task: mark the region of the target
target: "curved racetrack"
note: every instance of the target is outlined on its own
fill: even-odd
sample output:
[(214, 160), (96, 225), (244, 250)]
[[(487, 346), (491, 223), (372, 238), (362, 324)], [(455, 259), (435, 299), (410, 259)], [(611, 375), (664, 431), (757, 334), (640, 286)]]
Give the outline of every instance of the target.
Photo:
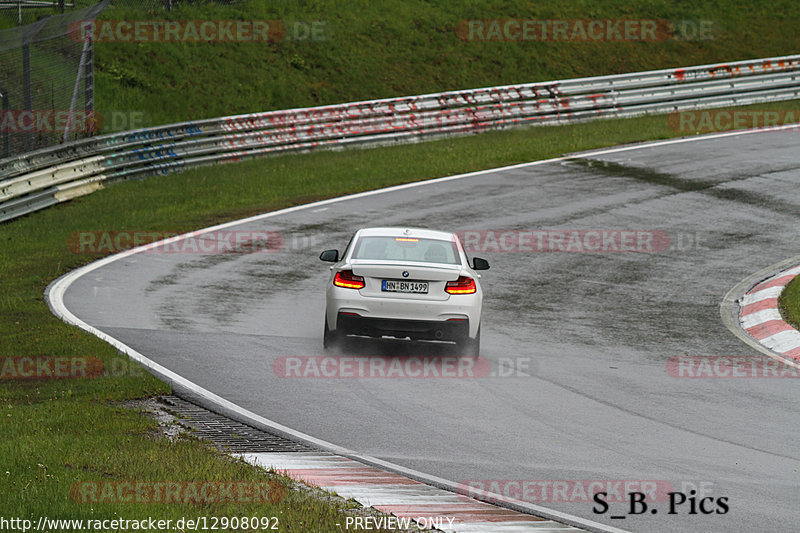
[[(666, 503), (657, 504), (660, 513), (614, 520), (608, 515), (625, 513), (627, 505), (613, 502), (607, 515), (593, 514), (593, 502), (534, 501), (541, 505), (628, 530), (644, 532), (728, 532), (787, 531), (797, 527), (800, 492), (800, 422), (796, 379), (693, 379), (673, 377), (666, 372), (669, 359), (679, 355), (756, 355), (721, 324), (718, 304), (729, 289), (752, 272), (799, 252), (800, 144), (796, 130), (705, 137), (691, 142), (666, 142), (586, 154), (351, 198), (251, 221), (229, 230), (277, 230), (287, 239), (284, 249), (275, 253), (231, 254), (140, 253), (112, 262), (77, 279), (66, 292), (65, 304), (75, 315), (173, 371), (259, 415), (346, 448), (450, 480), (657, 480), (676, 489), (704, 486), (708, 496), (728, 498), (728, 514), (668, 515)], [(410, 225), (452, 230), (638, 230), (669, 235), (669, 248), (653, 253), (588, 253), (484, 252), (492, 267), (482, 278), (485, 294), (482, 356), (492, 362), (494, 374), (509, 374), (509, 361), (520, 361), (515, 375), (460, 379), (285, 379), (274, 374), (273, 363), (281, 357), (322, 355), (321, 338), (327, 265), (316, 259), (322, 248), (343, 248), (354, 229), (370, 225)], [(361, 357), (377, 354), (438, 356), (443, 350), (400, 342), (383, 343), (349, 342), (341, 353)]]

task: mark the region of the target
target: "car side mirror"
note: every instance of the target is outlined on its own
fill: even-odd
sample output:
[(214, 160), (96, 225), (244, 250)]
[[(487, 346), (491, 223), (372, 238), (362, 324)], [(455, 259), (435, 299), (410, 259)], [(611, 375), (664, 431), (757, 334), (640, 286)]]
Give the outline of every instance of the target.
[(488, 261), (482, 258), (477, 257), (473, 257), (473, 269), (476, 270), (485, 270), (489, 269), (489, 265)]
[(319, 257), (321, 261), (331, 262), (336, 263), (339, 259), (339, 255), (338, 250), (333, 249), (329, 250), (326, 250), (321, 253)]

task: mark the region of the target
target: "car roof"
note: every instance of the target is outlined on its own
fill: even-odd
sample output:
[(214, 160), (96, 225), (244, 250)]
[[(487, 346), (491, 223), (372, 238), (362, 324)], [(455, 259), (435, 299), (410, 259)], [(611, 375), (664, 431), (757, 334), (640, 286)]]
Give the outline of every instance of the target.
[(421, 228), (405, 227), (375, 227), (371, 228), (362, 228), (356, 233), (360, 236), (381, 236), (400, 237), (404, 236), (409, 237), (436, 239), (450, 241), (455, 240), (455, 235), (450, 232), (439, 231)]

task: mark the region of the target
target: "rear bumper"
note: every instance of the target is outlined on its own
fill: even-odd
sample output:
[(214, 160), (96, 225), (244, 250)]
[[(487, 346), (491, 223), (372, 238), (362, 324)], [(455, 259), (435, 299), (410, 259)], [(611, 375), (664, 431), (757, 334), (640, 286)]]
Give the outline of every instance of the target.
[(480, 289), (475, 294), (451, 295), (445, 300), (426, 300), (397, 297), (370, 297), (361, 295), (360, 291), (337, 287), (330, 283), (327, 290), (326, 307), (326, 319), (330, 331), (335, 331), (343, 327), (348, 327), (348, 323), (339, 324), (339, 317), (357, 315), (353, 317), (362, 324), (359, 329), (364, 332), (364, 323), (368, 331), (372, 330), (371, 336), (391, 335), (400, 336), (411, 336), (416, 333), (416, 338), (436, 338), (435, 333), (439, 328), (442, 332), (442, 339), (454, 329), (466, 327), (470, 338), (476, 337), (481, 318), (482, 296)]
[(400, 337), (409, 337), (413, 339), (432, 340), (459, 341), (469, 336), (469, 320), (459, 320), (433, 321), (366, 317), (339, 313), (337, 317), (336, 330), (345, 335), (363, 335), (373, 337), (389, 336)]

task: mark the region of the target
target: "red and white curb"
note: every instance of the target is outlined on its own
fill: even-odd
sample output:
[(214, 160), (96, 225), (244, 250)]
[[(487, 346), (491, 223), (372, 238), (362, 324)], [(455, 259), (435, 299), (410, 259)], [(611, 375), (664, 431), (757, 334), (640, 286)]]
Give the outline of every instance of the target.
[(782, 319), (778, 307), (778, 299), (782, 291), (794, 277), (800, 274), (800, 265), (781, 271), (762, 281), (751, 288), (739, 299), (739, 322), (746, 333), (756, 341), (779, 355), (800, 362), (800, 332)]
[(236, 455), (250, 463), (267, 469), (271, 468), (292, 478), (337, 494), (342, 497), (354, 499), (364, 506), (373, 508), (401, 519), (409, 519), (419, 527), (457, 533), (551, 533), (577, 532), (586, 531), (565, 524), (489, 504), (417, 481), (398, 474), (379, 469), (335, 454), (320, 452), (283, 452), (279, 453), (249, 453)]

